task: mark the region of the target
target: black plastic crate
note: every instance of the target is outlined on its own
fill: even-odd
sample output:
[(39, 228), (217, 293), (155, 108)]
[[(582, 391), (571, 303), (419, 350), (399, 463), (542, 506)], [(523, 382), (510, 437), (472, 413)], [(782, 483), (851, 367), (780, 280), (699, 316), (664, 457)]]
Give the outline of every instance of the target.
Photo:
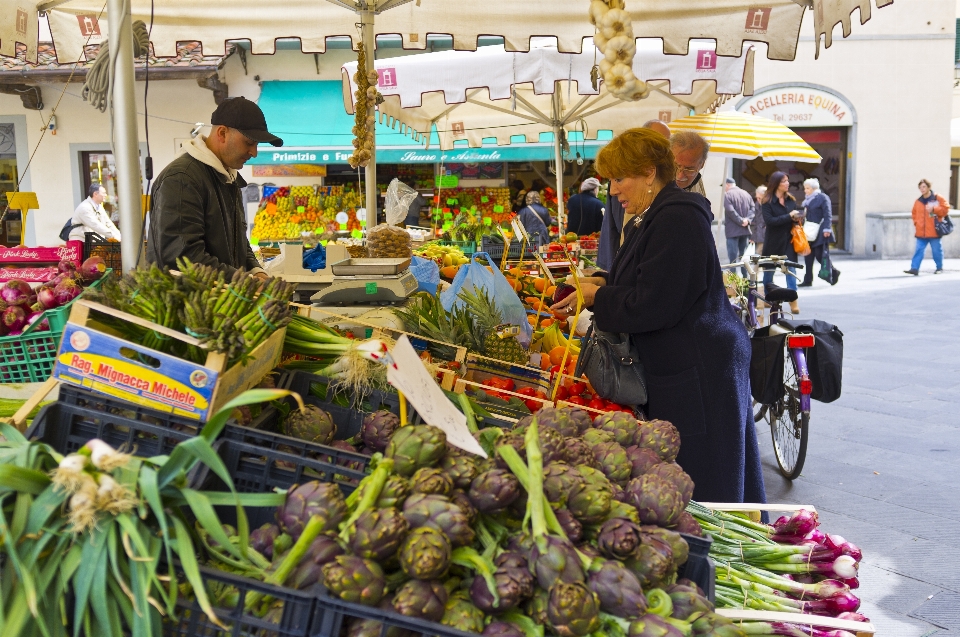
[(476, 633), (469, 633), (451, 628), (441, 624), (405, 616), (393, 611), (344, 601), (325, 590), (322, 586), (317, 586), (317, 612), (319, 627), (316, 637), (339, 637), (346, 634), (352, 620), (374, 620), (381, 623), (380, 635), (400, 634), (414, 637), (477, 637)]
[[(504, 248), (503, 242), (494, 240), (487, 236), (483, 236), (481, 244), (482, 249), (481, 252), (487, 253), (490, 258), (498, 262), (503, 258)], [(511, 241), (507, 256), (508, 260), (519, 260), (521, 257), (521, 243), (518, 241)], [(523, 256), (524, 260), (533, 260), (538, 247), (527, 243), (524, 249)]]
[(685, 534), (681, 534), (689, 547), (688, 561), (678, 569), (678, 578), (686, 578), (694, 582), (704, 591), (711, 602), (715, 602), (715, 590), (716, 570), (714, 562), (709, 555), (712, 539), (708, 537), (701, 537)]
[(122, 273), (121, 248), (119, 242), (111, 242), (97, 233), (85, 232), (84, 253), (84, 258), (88, 258), (92, 256), (98, 256), (102, 258), (107, 268), (112, 268), (118, 275)]
[[(336, 396), (343, 396), (351, 405), (354, 401), (354, 397), (343, 391), (337, 391), (336, 382), (332, 379), (298, 370), (288, 370), (281, 375), (277, 382), (278, 387), (298, 393), (303, 398), (310, 397), (319, 400), (322, 404), (338, 406), (334, 401)], [(360, 410), (352, 410), (356, 417), (356, 432), (359, 432), (359, 426), (365, 414), (381, 410), (387, 410), (399, 416), (400, 410), (400, 399), (398, 393), (374, 390), (361, 399), (358, 406)]]
[[(240, 636), (273, 637), (315, 637), (321, 634), (320, 622), (327, 616), (318, 612), (317, 592), (307, 590), (301, 591), (275, 586), (215, 569), (200, 566), (201, 576), (208, 585), (234, 587), (238, 592), (238, 600), (233, 607), (214, 606), (218, 620), (229, 629), (224, 630), (212, 622), (193, 597), (182, 595), (178, 597), (176, 618), (163, 618), (163, 637), (229, 637)], [(268, 595), (284, 605), (278, 617), (258, 617), (245, 611), (244, 607), (247, 596), (253, 593)], [(179, 576), (182, 581), (187, 580), (181, 571)]]

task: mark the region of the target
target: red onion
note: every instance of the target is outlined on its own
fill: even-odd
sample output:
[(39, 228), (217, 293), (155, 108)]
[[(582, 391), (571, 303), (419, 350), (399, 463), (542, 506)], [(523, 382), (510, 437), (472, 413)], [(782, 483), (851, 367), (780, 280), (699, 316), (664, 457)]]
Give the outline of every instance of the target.
[(848, 555), (858, 562), (862, 559), (862, 551), (855, 545), (847, 541), (841, 536), (833, 534), (827, 534), (825, 540), (826, 545), (837, 550), (839, 554)]
[(102, 258), (98, 256), (92, 256), (84, 261), (79, 270), (80, 275), (85, 282), (92, 282), (98, 280), (106, 270), (106, 265)]
[(82, 288), (72, 279), (67, 278), (59, 283), (54, 290), (55, 301), (57, 307), (65, 305), (78, 296), (82, 292)]
[(17, 333), (26, 325), (27, 316), (22, 307), (16, 306), (10, 306), (0, 315), (0, 319), (10, 334)]
[(25, 281), (13, 279), (7, 282), (0, 290), (0, 298), (8, 304), (12, 306), (28, 304), (29, 297), (33, 294), (32, 289)]
[(51, 309), (57, 307), (54, 291), (55, 286), (44, 285), (37, 289), (37, 300), (44, 309)]
[(790, 518), (783, 516), (778, 519), (773, 525), (775, 535), (785, 535), (804, 536), (818, 527), (818, 516), (816, 512), (809, 511), (802, 509), (793, 514)]
[(864, 615), (857, 612), (843, 612), (838, 615), (837, 619), (852, 621), (869, 622), (869, 618)]
[(39, 324), (34, 331), (36, 332), (49, 331), (50, 328), (48, 319), (43, 317), (43, 312), (35, 313), (28, 317), (25, 330), (39, 321)]
[(859, 578), (856, 577), (852, 578), (848, 578), (839, 580), (848, 585), (852, 589), (858, 589), (860, 586)]

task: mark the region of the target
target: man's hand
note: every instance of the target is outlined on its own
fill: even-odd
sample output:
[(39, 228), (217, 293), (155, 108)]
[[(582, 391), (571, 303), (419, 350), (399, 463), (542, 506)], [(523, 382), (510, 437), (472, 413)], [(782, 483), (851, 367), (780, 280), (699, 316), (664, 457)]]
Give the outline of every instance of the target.
[(749, 224), (749, 220), (747, 219), (743, 219), (741, 224), (743, 227), (747, 227)]
[(271, 277), (264, 272), (258, 272), (253, 274), (253, 276), (262, 282), (267, 280)]

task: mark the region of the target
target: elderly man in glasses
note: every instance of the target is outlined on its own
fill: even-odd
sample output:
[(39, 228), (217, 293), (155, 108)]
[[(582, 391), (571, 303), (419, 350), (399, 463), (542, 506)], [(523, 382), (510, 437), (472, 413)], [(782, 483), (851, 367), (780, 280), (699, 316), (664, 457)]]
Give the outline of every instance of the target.
[(706, 195), (700, 172), (703, 168), (709, 152), (709, 144), (704, 138), (695, 132), (689, 131), (679, 131), (672, 134), (670, 138), (670, 145), (676, 160), (678, 170), (676, 182), (678, 186), (684, 190)]

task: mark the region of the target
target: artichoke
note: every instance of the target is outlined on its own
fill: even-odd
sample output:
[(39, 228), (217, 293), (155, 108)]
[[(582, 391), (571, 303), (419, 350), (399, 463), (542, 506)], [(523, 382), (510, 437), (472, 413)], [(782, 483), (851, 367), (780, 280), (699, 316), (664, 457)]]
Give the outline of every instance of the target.
[(365, 415), (361, 425), (360, 437), (364, 444), (379, 452), (385, 451), (392, 436), (400, 426), (400, 418), (395, 414), (385, 409)]
[(424, 467), (417, 470), (410, 479), (410, 488), (412, 493), (434, 494), (444, 496), (451, 496), (454, 486), (453, 481), (439, 469)]
[(377, 499), (376, 507), (379, 509), (385, 509), (391, 507), (401, 508), (404, 501), (410, 493), (410, 481), (402, 476), (392, 473), (380, 491), (380, 495)]
[(711, 611), (703, 612), (703, 613), (691, 623), (692, 632), (695, 637), (746, 637), (746, 633), (735, 625), (733, 621)]
[(683, 633), (677, 628), (671, 625), (658, 615), (651, 614), (647, 614), (637, 620), (631, 622), (628, 632), (628, 637), (683, 637)]
[(521, 489), (519, 481), (510, 471), (499, 469), (493, 469), (476, 477), (470, 485), (469, 495), (470, 501), (480, 513), (493, 514), (503, 511), (519, 498)]
[(613, 560), (596, 560), (590, 570), (587, 583), (591, 591), (595, 593), (603, 611), (624, 618), (639, 618), (646, 612), (647, 604), (639, 579), (619, 561)]
[(634, 557), (624, 561), (625, 565), (635, 574), (645, 589), (655, 587), (667, 579), (670, 574), (674, 572), (675, 568), (672, 552), (669, 545), (650, 535), (644, 535), (643, 540)]
[(439, 466), (443, 473), (451, 479), (455, 488), (465, 490), (469, 489), (471, 483), (475, 477), (479, 474), (477, 461), (471, 456), (452, 454), (448, 452), (441, 460)]
[(337, 427), (329, 413), (312, 404), (308, 404), (302, 409), (292, 409), (283, 423), (283, 433), (288, 436), (314, 443), (325, 445), (329, 445), (334, 439), (337, 431)]
[[(538, 425), (537, 431), (539, 442), (539, 447), (543, 457), (543, 462), (544, 466), (558, 461), (562, 461), (564, 457), (565, 437), (557, 430), (546, 427), (542, 427)], [(517, 425), (508, 435), (512, 437), (519, 437), (522, 445), (528, 426), (521, 426)], [(525, 445), (522, 450), (521, 457), (525, 457)]]
[(564, 461), (571, 466), (585, 465), (591, 467), (597, 468), (596, 458), (591, 447), (582, 440), (578, 438), (569, 437), (565, 439), (564, 457)]
[(479, 633), (484, 630), (485, 614), (472, 603), (460, 594), (456, 594), (449, 597), (445, 607), (444, 615), (440, 621), (444, 625), (469, 633)]
[(430, 526), (446, 535), (453, 548), (468, 546), (474, 542), (475, 535), (468, 518), (458, 506), (443, 496), (418, 494), (413, 494), (404, 503), (403, 513), (412, 528), (417, 528), (423, 526)]
[(398, 556), (401, 567), (406, 574), (415, 579), (430, 580), (441, 578), (446, 574), (451, 562), (451, 547), (446, 538), (438, 530), (428, 527), (422, 527), (414, 530), (409, 534), (399, 550)]
[(569, 510), (565, 508), (560, 508), (555, 510), (555, 515), (564, 532), (569, 540), (575, 544), (579, 543), (583, 537), (583, 526)]
[(409, 532), (409, 524), (400, 511), (391, 507), (379, 509), (370, 509), (363, 512), (352, 526), (351, 531), (350, 547), (354, 554), (363, 558), (373, 560), (382, 563), (393, 557)]
[(581, 439), (589, 446), (592, 447), (600, 443), (604, 443), (615, 442), (613, 434), (608, 431), (596, 429), (588, 429), (583, 435)]
[(684, 503), (681, 495), (673, 483), (657, 475), (651, 474), (646, 474), (629, 482), (626, 488), (631, 503), (636, 507), (641, 521), (645, 524), (649, 524), (668, 527), (675, 523), (684, 509)]
[(616, 442), (625, 447), (634, 445), (639, 428), (637, 420), (630, 414), (618, 411), (606, 413), (599, 416), (594, 420), (593, 426), (597, 429), (609, 432), (613, 435)]
[(377, 563), (354, 556), (342, 555), (336, 557), (333, 561), (326, 564), (322, 567), (324, 583), (328, 590), (346, 601), (373, 606), (377, 605), (383, 597), (385, 590), (385, 584), (384, 573)]
[(503, 621), (493, 621), (484, 628), (481, 634), (485, 637), (526, 637), (525, 633), (518, 627), (511, 623)]
[(450, 499), (455, 504), (460, 508), (467, 518), (471, 526), (475, 523), (478, 513), (477, 509), (473, 505), (467, 493), (460, 490), (455, 490)]
[(485, 613), (498, 613), (515, 608), (533, 593), (533, 579), (528, 577), (529, 573), (516, 568), (498, 568), (494, 573), (494, 579), (498, 598), (496, 601), (484, 577), (480, 574), (475, 577), (469, 590), (470, 597), (474, 604)]
[(298, 589), (305, 589), (321, 581), (323, 577), (323, 567), (345, 553), (343, 546), (334, 537), (322, 535), (314, 540), (309, 547), (306, 554), (289, 578), (285, 581), (285, 585)]
[(678, 532), (660, 527), (646, 525), (641, 527), (642, 533), (650, 535), (660, 540), (670, 546), (671, 551), (675, 567), (678, 567), (687, 561), (689, 553), (689, 547), (686, 541)]
[(578, 409), (544, 407), (537, 411), (535, 415), (526, 416), (517, 423), (517, 428), (525, 428), (536, 417), (539, 429), (547, 428), (556, 430), (565, 437), (573, 437), (577, 438), (590, 426), (589, 416), (585, 416), (588, 423), (584, 424), (584, 419), (574, 412), (581, 414), (587, 413)]
[(711, 603), (695, 589), (683, 586), (674, 585), (667, 589), (673, 604), (672, 617), (676, 619), (685, 620), (695, 613), (705, 613), (714, 611), (714, 605)]
[(448, 597), (448, 592), (441, 581), (429, 581), (411, 580), (404, 584), (397, 592), (393, 599), (393, 608), (402, 615), (423, 619), (436, 622), (441, 620), (445, 614)]
[(564, 463), (558, 462), (544, 467), (543, 491), (548, 501), (554, 508), (566, 506), (570, 494), (575, 487), (580, 488), (585, 484), (583, 476), (576, 468)]
[(589, 412), (579, 408), (567, 408), (568, 413), (570, 418), (574, 420), (578, 423), (581, 435), (593, 426), (593, 416), (591, 416)]
[(673, 529), (680, 533), (697, 537), (703, 537), (703, 531), (701, 526), (689, 512), (683, 511), (678, 518)]
[(274, 556), (274, 542), (281, 533), (280, 528), (275, 524), (271, 523), (267, 523), (251, 532), (249, 538), (249, 546), (269, 560), (272, 560)]
[(385, 453), (385, 457), (393, 459), (395, 463), (394, 468), (395, 472), (405, 477), (411, 477), (418, 468), (435, 466), (446, 452), (446, 435), (441, 429), (427, 425), (401, 427), (389, 441)]
[(547, 611), (547, 619), (549, 624), (560, 637), (583, 637), (599, 629), (600, 625), (600, 605), (596, 595), (582, 582), (567, 583), (559, 582), (550, 589)]
[(627, 455), (632, 465), (631, 472), (631, 477), (636, 478), (649, 472), (657, 465), (661, 463), (660, 457), (656, 452), (651, 449), (634, 445), (626, 448)]
[(623, 518), (614, 518), (605, 522), (600, 529), (597, 540), (598, 550), (606, 557), (623, 561), (635, 556), (642, 542), (642, 530), (640, 525)]
[[(363, 461), (346, 458), (334, 458), (331, 456), (326, 456), (321, 459), (330, 462), (334, 462), (338, 466), (344, 467), (356, 471), (363, 472), (365, 463)], [(356, 454), (361, 453), (352, 444), (345, 440), (335, 440), (328, 444), (332, 448), (348, 452), (352, 454)]]
[(584, 482), (576, 484), (568, 496), (567, 508), (582, 524), (589, 525), (598, 524), (605, 520), (613, 504), (612, 489)]
[(616, 442), (595, 444), (592, 448), (595, 455), (599, 468), (610, 481), (616, 484), (625, 484), (629, 481), (631, 473), (631, 465), (624, 447)]
[(639, 429), (635, 444), (651, 449), (657, 453), (663, 462), (674, 462), (680, 449), (680, 436), (678, 431), (671, 423), (660, 420), (653, 420), (639, 423)]
[(525, 607), (526, 614), (538, 625), (545, 625), (548, 623), (547, 614), (547, 607), (549, 603), (549, 590), (537, 588)]
[(281, 529), (295, 541), (300, 537), (304, 527), (314, 514), (326, 518), (321, 533), (336, 531), (347, 514), (347, 506), (339, 487), (333, 483), (324, 483), (317, 481), (312, 481), (295, 487), (288, 491), (284, 504), (277, 511), (277, 521)]
[(692, 479), (678, 464), (665, 462), (654, 466), (650, 469), (649, 473), (659, 476), (673, 483), (681, 495), (685, 508), (693, 496), (694, 486)]
[(570, 542), (554, 536), (545, 536), (535, 541), (531, 550), (529, 560), (530, 570), (535, 576), (541, 589), (548, 590), (555, 582), (583, 582), (585, 578), (576, 550)]

